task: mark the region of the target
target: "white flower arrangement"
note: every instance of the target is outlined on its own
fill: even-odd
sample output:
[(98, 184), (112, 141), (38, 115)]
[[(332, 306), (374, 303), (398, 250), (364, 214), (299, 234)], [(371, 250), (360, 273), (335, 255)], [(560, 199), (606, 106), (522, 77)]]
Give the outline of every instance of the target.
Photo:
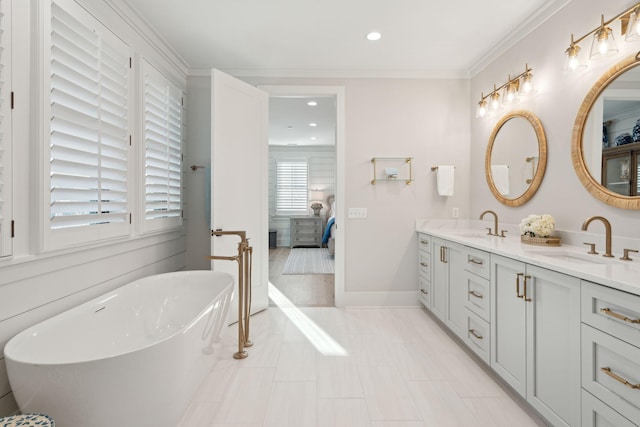
[(549, 237), (554, 230), (555, 226), (555, 222), (552, 216), (547, 214), (538, 215), (536, 214), (532, 214), (523, 219), (519, 225), (520, 230), (522, 235), (527, 235), (531, 237)]

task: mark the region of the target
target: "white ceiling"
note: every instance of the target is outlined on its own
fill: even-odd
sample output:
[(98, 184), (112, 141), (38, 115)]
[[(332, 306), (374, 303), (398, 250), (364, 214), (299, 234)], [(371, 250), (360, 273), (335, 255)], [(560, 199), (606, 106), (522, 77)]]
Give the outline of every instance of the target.
[[(127, 4), (161, 36), (193, 72), (217, 68), (236, 76), (319, 77), (399, 77), (466, 78), (483, 68), (487, 62), (521, 38), (571, 0), (179, 0), (120, 0)], [(271, 145), (331, 145), (335, 143), (335, 99), (326, 97), (317, 107), (307, 107), (305, 98), (277, 98), (270, 101), (269, 137)], [(366, 34), (372, 31), (379, 31), (383, 37), (377, 42), (367, 41)], [(316, 127), (309, 127), (310, 122), (318, 123)]]
[[(496, 51), (506, 47), (538, 25), (571, 0), (179, 0), (122, 0), (134, 9), (164, 38), (192, 69), (215, 67), (237, 76), (260, 75), (289, 76), (428, 77), (466, 77)], [(367, 41), (364, 35), (374, 30), (382, 33), (382, 39), (376, 42)]]

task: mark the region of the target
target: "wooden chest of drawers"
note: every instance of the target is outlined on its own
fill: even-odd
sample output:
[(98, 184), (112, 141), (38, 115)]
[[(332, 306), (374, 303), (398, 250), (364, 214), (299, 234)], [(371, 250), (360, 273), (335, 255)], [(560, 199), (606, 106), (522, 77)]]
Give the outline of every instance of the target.
[(304, 247), (315, 246), (320, 247), (322, 246), (323, 224), (323, 218), (319, 216), (314, 216), (310, 217), (295, 217), (290, 219), (290, 225), (291, 247)]

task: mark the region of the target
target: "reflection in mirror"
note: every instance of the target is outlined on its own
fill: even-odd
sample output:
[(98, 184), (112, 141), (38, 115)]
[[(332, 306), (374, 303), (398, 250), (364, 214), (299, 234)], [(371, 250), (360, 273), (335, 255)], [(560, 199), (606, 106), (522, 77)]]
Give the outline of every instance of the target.
[(634, 68), (621, 75), (611, 82), (595, 100), (586, 121), (583, 137), (583, 145), (585, 164), (593, 179), (612, 192), (626, 196), (633, 196), (640, 195), (640, 181), (638, 177), (639, 171), (636, 159), (640, 149), (640, 68)]
[(640, 72), (639, 61), (636, 56), (632, 56), (615, 65), (598, 80), (584, 99), (575, 121), (572, 142), (572, 161), (578, 177), (587, 190), (596, 198), (612, 206), (628, 209), (640, 209)]
[(515, 111), (503, 117), (496, 125), (490, 138), (485, 161), (485, 171), (490, 190), (501, 203), (510, 206), (519, 206), (527, 202), (537, 190), (543, 177), (546, 164), (546, 139), (542, 125), (538, 118), (528, 111)]

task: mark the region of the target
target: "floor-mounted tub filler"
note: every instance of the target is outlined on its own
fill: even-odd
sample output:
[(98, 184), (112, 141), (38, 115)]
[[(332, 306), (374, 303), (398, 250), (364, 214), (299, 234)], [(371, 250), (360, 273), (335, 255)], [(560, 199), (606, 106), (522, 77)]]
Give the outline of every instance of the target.
[(71, 427), (133, 426), (176, 427), (193, 394), (214, 363), (222, 332), (227, 324), (228, 310), (234, 291), (232, 275), (211, 271), (186, 271), (150, 276), (133, 282), (27, 329), (10, 340), (4, 349), (10, 383), (21, 411), (43, 413), (52, 417), (58, 426)]

